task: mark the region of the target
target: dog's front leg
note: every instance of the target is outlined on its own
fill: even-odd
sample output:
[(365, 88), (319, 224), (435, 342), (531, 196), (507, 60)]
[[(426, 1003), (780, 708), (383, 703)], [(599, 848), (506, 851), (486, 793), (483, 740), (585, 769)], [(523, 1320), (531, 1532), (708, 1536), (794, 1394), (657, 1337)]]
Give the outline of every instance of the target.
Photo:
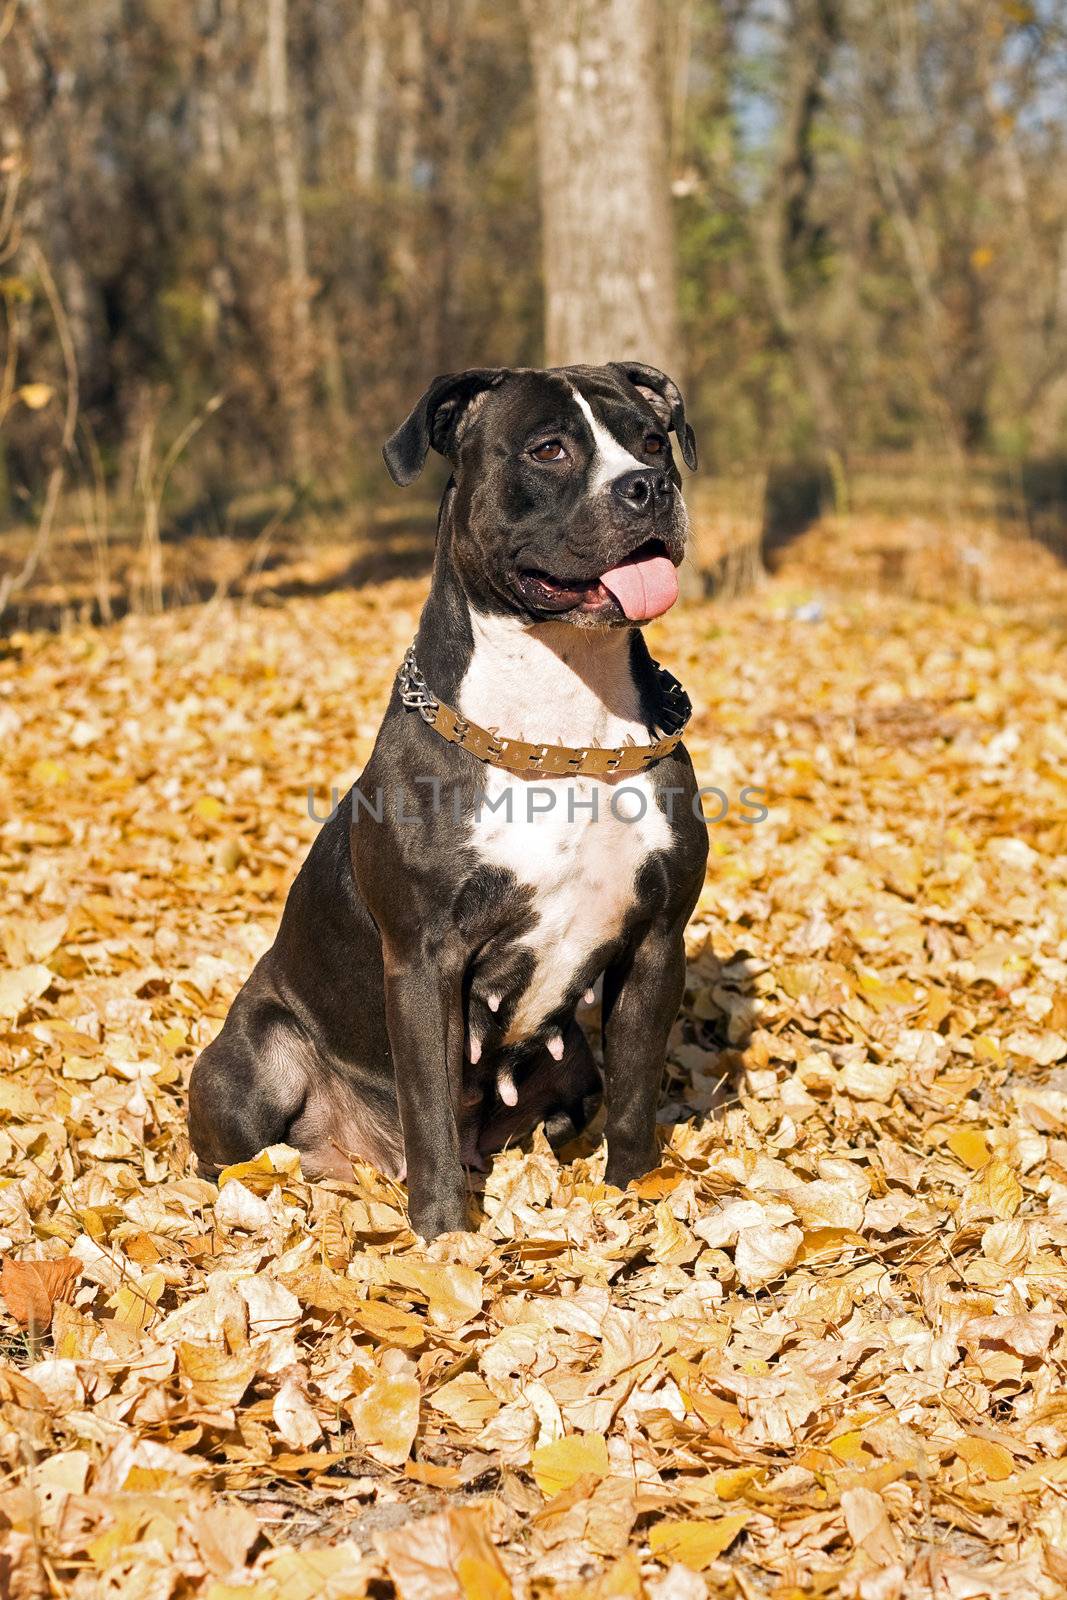
[(462, 991), (459, 979), (451, 983), (446, 974), (422, 964), (385, 970), (386, 1015), (404, 1143), (411, 1226), (427, 1240), (445, 1231), (464, 1230), (469, 1226), (465, 1175), (460, 1158), (458, 1114), (462, 1085), (463, 1059)]
[(604, 975), (604, 1063), (607, 1158), (606, 1181), (621, 1188), (653, 1167), (657, 1163), (656, 1116), (668, 1036), (681, 1002), (685, 983), (684, 918), (654, 922), (622, 961)]

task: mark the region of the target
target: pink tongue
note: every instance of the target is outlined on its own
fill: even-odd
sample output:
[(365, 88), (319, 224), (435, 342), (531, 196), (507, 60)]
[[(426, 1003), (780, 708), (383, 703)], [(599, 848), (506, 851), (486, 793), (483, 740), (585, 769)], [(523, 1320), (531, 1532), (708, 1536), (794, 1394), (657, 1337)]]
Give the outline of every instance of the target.
[(666, 556), (652, 556), (641, 560), (625, 563), (602, 574), (600, 580), (618, 602), (628, 618), (637, 621), (649, 620), (667, 611), (677, 600), (679, 589), (677, 571)]

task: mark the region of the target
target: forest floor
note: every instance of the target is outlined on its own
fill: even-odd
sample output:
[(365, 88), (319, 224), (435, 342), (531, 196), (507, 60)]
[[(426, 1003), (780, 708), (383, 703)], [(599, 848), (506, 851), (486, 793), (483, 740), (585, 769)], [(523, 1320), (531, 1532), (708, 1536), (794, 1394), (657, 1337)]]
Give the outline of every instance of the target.
[[(295, 1153), (280, 1146), (210, 1186), (191, 1173), (183, 1093), (192, 1062), (272, 934), (288, 886), (329, 800), (363, 765), (425, 587), (405, 576), (259, 606), (224, 598), (95, 629), (16, 635), (0, 647), (0, 909), (5, 972), (0, 977), (0, 1595), (144, 1600), (506, 1599), (510, 1594), (696, 1600), (696, 1596), (1057, 1597), (1067, 1583), (1067, 619), (1050, 571), (1036, 611), (836, 590), (797, 558), (747, 599), (682, 608), (650, 631), (652, 648), (686, 684), (696, 705), (690, 747), (701, 782), (725, 791), (730, 812), (712, 828), (708, 880), (688, 934), (689, 982), (670, 1044), (659, 1168), (625, 1194), (604, 1187), (602, 1150), (590, 1138), (561, 1165), (541, 1139), (499, 1158), (474, 1196), (479, 1231), (422, 1249), (406, 1226), (403, 1191), (366, 1168), (353, 1185), (304, 1183)], [(745, 823), (738, 800), (746, 784), (766, 790), (767, 819)]]

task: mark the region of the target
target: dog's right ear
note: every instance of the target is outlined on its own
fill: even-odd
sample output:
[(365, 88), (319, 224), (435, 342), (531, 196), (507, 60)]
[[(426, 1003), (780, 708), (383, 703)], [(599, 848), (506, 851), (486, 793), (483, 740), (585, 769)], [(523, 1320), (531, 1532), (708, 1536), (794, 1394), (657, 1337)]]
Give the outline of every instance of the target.
[(472, 369), (435, 378), (407, 418), (383, 446), (383, 456), (390, 475), (397, 486), (406, 487), (419, 476), (431, 447), (446, 457), (451, 457), (463, 415), (476, 395), (498, 384), (505, 375), (505, 369)]

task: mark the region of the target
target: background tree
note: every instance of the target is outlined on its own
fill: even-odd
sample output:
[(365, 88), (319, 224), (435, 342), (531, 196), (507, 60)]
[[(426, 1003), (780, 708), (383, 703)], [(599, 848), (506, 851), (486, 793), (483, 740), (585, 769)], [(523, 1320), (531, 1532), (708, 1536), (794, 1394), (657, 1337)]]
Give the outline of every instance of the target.
[(528, 0), (526, 11), (536, 87), (545, 306), (544, 350), (548, 364), (640, 358), (673, 373), (679, 370), (673, 227), (665, 118), (668, 86), (662, 63), (670, 9), (647, 0)]

